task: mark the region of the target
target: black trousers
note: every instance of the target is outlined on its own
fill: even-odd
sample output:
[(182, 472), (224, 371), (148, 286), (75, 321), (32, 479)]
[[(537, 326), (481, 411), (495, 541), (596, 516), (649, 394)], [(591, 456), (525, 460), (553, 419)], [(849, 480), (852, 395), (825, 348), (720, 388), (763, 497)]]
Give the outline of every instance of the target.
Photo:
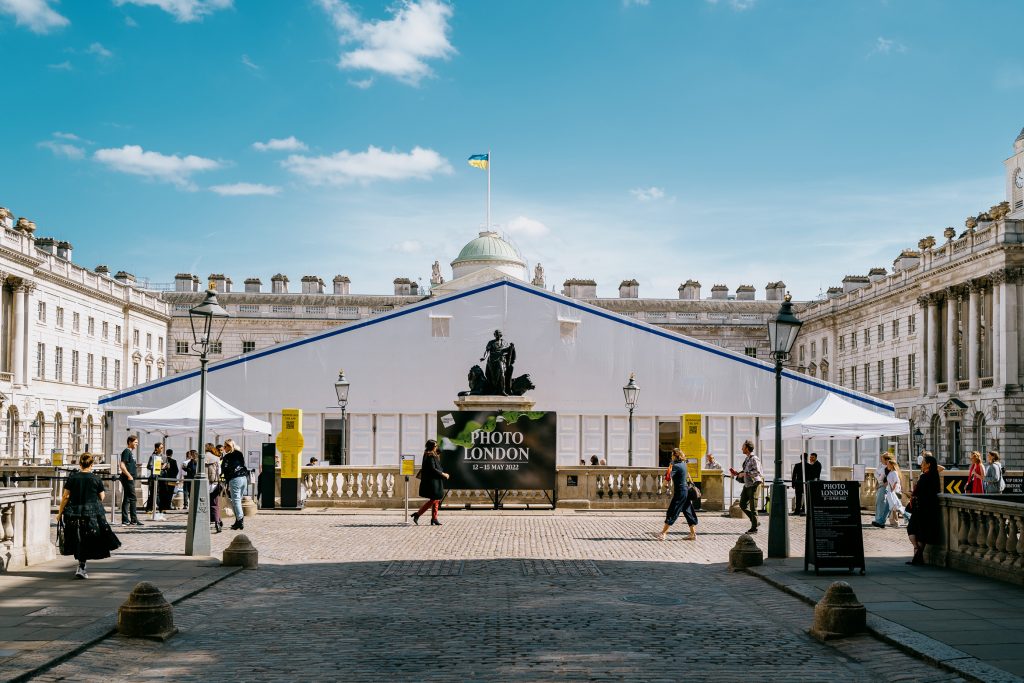
[(122, 524), (126, 524), (138, 522), (136, 494), (134, 480), (130, 481), (122, 476), (120, 479), (122, 490), (121, 518)]
[(802, 482), (794, 482), (795, 500), (795, 506), (794, 511), (800, 513), (805, 512), (803, 500), (804, 496), (804, 486)]

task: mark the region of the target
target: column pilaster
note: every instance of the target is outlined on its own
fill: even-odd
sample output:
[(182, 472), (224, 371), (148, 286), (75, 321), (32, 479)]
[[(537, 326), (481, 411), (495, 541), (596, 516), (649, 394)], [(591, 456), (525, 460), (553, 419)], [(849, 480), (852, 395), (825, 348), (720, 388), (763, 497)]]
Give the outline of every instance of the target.
[(967, 358), (969, 387), (971, 392), (979, 390), (979, 362), (980, 358), (979, 339), (980, 295), (981, 283), (975, 280), (968, 283), (969, 299), (968, 334), (967, 345)]
[(939, 364), (938, 343), (939, 339), (938, 322), (937, 295), (933, 294), (921, 296), (918, 300), (924, 308), (925, 314), (925, 338), (924, 342), (925, 358), (925, 387), (927, 396), (935, 396), (937, 392), (937, 381)]
[(1018, 384), (1018, 336), (1017, 313), (1017, 283), (1020, 278), (1019, 269), (1003, 269), (997, 272), (999, 295), (999, 313), (997, 317), (999, 324), (999, 335), (996, 340), (999, 350), (999, 358), (997, 386), (1004, 388)]

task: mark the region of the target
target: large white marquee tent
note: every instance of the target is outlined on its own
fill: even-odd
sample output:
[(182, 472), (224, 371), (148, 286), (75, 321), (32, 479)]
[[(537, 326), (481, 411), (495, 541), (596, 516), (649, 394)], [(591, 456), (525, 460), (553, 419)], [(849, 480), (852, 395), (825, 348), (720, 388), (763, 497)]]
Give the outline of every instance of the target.
[[(396, 465), (402, 453), (419, 453), (426, 438), (433, 436), (437, 410), (451, 410), (458, 392), (467, 389), (467, 375), (497, 328), (517, 347), (516, 375), (529, 373), (537, 387), (527, 395), (536, 400), (535, 409), (558, 412), (557, 451), (560, 464), (573, 464), (596, 453), (612, 465), (626, 465), (628, 424), (621, 387), (633, 372), (642, 388), (634, 420), (634, 465), (657, 465), (660, 433), (678, 422), (682, 413), (702, 413), (708, 446), (726, 466), (738, 463), (739, 447), (746, 438), (757, 442), (761, 425), (768, 425), (774, 416), (774, 366), (505, 277), (466, 290), (435, 298), (302, 339), (211, 364), (208, 379), (209, 390), (232, 405), (280, 429), (282, 408), (301, 408), (304, 412), (305, 457), (322, 457), (326, 429), (339, 418), (333, 383), (342, 367), (351, 383), (348, 442), (350, 465)], [(127, 416), (161, 408), (186, 398), (198, 389), (198, 372), (192, 370), (105, 396), (100, 402), (112, 420), (115, 443), (105, 444), (110, 452), (128, 432)], [(832, 393), (880, 415), (894, 414), (890, 403), (787, 370), (783, 376), (783, 412), (791, 414)], [(851, 464), (851, 442), (810, 442), (827, 464)], [(803, 444), (799, 439), (785, 442), (788, 465), (795, 463)], [(762, 444), (764, 461), (773, 459), (771, 442)], [(260, 437), (246, 437), (247, 449), (259, 448)], [(180, 436), (180, 448), (192, 437)]]

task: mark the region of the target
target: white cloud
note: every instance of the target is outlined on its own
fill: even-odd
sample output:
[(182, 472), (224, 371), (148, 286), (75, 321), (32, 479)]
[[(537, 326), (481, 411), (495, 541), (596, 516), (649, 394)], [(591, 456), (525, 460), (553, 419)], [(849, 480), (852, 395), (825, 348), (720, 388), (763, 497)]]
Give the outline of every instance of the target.
[(544, 223), (524, 216), (519, 216), (509, 221), (507, 225), (507, 229), (510, 234), (530, 238), (542, 237), (549, 234), (550, 230)]
[(421, 251), (423, 247), (422, 243), (416, 240), (405, 240), (392, 245), (392, 249), (401, 253), (417, 253)]
[(368, 77), (370, 78), (356, 80), (350, 79), (348, 81), (349, 84), (359, 89), (363, 89), (364, 90), (369, 88), (373, 85), (374, 81), (373, 77)]
[(280, 187), (254, 183), (238, 182), (240, 183), (216, 185), (209, 187), (210, 190), (222, 196), (246, 196), (259, 195), (272, 196), (278, 194), (281, 189)]
[(653, 186), (648, 188), (636, 188), (629, 191), (639, 201), (645, 202), (657, 200), (664, 198), (665, 194), (663, 189), (658, 187)]
[(125, 16), (125, 20), (124, 22), (126, 26), (130, 28), (134, 28), (138, 27), (138, 23), (130, 16)]
[(196, 189), (189, 177), (195, 173), (220, 168), (221, 164), (214, 160), (192, 155), (182, 157), (143, 150), (139, 145), (126, 145), (120, 148), (99, 149), (94, 154), (92, 158), (116, 171), (171, 183), (183, 189)]
[(234, 0), (114, 0), (115, 5), (120, 6), (128, 4), (140, 6), (151, 6), (156, 7), (172, 15), (179, 22), (188, 22), (201, 21), (203, 17), (219, 10), (232, 7)]
[(66, 60), (59, 63), (49, 64), (48, 68), (55, 70), (70, 71), (74, 69), (70, 61)]
[(350, 50), (343, 48), (338, 64), (339, 69), (366, 70), (390, 76), (410, 85), (418, 85), (423, 78), (434, 75), (426, 60), (447, 59), (457, 52), (448, 39), (453, 8), (440, 0), (403, 0), (392, 10), (393, 18), (385, 20), (363, 21), (347, 2), (340, 0), (318, 0), (319, 4), (329, 15), (339, 34), (339, 39), (343, 47), (352, 44), (356, 47)]
[(54, 140), (47, 140), (38, 143), (38, 147), (48, 149), (55, 155), (77, 160), (83, 158), (85, 154), (85, 150), (81, 147), (68, 143), (59, 142)]
[(51, 6), (51, 0), (0, 0), (0, 14), (13, 16), (17, 25), (26, 27), (36, 33), (47, 33), (52, 30), (66, 26), (70, 23), (68, 19), (55, 11)]
[(365, 152), (351, 152), (344, 150), (331, 155), (312, 157), (294, 154), (281, 162), (283, 167), (313, 184), (345, 184), (355, 182), (365, 183), (380, 180), (430, 179), (434, 174), (450, 174), (452, 169), (448, 161), (435, 151), (416, 147), (408, 153), (394, 151), (388, 152), (371, 145)]
[[(725, 3), (732, 9), (736, 11), (744, 11), (752, 8), (756, 4), (757, 0), (725, 0)], [(714, 5), (718, 5), (721, 0), (707, 0), (708, 3)]]
[(869, 57), (873, 55), (888, 55), (909, 52), (907, 46), (892, 39), (888, 39), (883, 37), (878, 37), (874, 46), (868, 55)]
[(252, 69), (257, 71), (262, 68), (256, 64), (251, 60), (247, 54), (243, 54), (241, 60), (242, 64)]
[(86, 51), (88, 53), (96, 56), (101, 59), (108, 59), (113, 57), (113, 53), (99, 42), (95, 42), (90, 45)]
[(52, 133), (52, 137), (67, 140), (75, 141), (79, 141), (82, 139), (75, 134), (57, 131)]
[(271, 139), (265, 143), (257, 141), (251, 146), (258, 151), (304, 151), (308, 149), (304, 143), (293, 136), (282, 139)]

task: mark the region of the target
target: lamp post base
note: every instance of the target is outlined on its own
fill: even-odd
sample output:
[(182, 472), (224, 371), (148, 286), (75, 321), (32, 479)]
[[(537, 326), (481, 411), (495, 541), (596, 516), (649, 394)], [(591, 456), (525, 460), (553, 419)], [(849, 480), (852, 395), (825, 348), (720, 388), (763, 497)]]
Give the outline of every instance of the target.
[(210, 497), (209, 480), (205, 478), (192, 480), (185, 553), (188, 556), (211, 556), (211, 537), (209, 513), (210, 509)]
[(777, 479), (772, 482), (769, 519), (768, 558), (788, 558), (790, 554), (790, 549), (788, 529), (787, 500), (787, 490), (784, 480)]

